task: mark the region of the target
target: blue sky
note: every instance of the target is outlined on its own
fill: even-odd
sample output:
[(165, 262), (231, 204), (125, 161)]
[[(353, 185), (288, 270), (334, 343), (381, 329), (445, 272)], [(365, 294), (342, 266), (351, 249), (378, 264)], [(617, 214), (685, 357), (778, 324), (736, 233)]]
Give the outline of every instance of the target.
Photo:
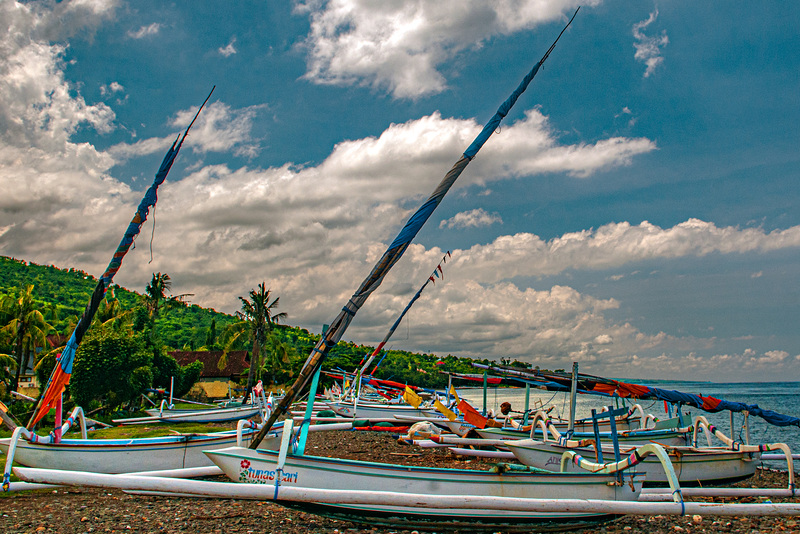
[[(182, 3), (106, 1), (1, 2), (0, 9), (0, 254), (101, 274), (165, 151), (213, 86), (217, 86), (160, 193), (150, 263), (150, 220), (115, 280), (123, 286), (142, 291), (153, 271), (170, 273), (175, 293), (195, 293), (194, 303), (232, 313), (241, 296), (262, 281), (278, 296), (291, 324), (317, 331), (334, 317), (414, 209), (427, 196), (492, 114), (549, 46), (578, 4), (570, 1), (414, 1), (200, 2)], [(648, 2), (594, 2), (586, 3), (525, 95), (467, 170), (378, 292), (371, 297), (344, 338), (375, 345), (447, 250), (452, 251), (443, 282), (428, 288), (390, 344), (396, 348), (495, 359), (512, 357), (556, 369), (579, 361), (583, 371), (609, 376), (730, 381), (800, 380), (800, 290), (800, 219), (797, 188), (800, 132), (800, 6), (744, 3)]]

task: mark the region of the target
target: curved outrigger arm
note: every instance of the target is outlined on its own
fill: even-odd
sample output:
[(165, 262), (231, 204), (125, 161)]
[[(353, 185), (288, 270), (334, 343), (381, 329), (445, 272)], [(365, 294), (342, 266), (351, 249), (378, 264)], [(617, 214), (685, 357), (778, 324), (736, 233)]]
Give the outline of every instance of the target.
[(587, 460), (575, 451), (570, 450), (563, 452), (561, 460), (561, 471), (564, 472), (567, 463), (571, 462), (581, 468), (594, 473), (611, 474), (630, 468), (640, 463), (647, 456), (656, 455), (665, 471), (674, 502), (683, 504), (683, 498), (680, 485), (672, 463), (664, 447), (655, 443), (649, 443), (633, 450), (629, 455), (618, 462), (600, 464)]
[(739, 443), (728, 436), (708, 421), (706, 417), (702, 415), (698, 415), (694, 419), (693, 441), (692, 439), (693, 446), (697, 447), (697, 435), (700, 428), (705, 432), (709, 446), (711, 446), (710, 438), (710, 434), (714, 435), (730, 449), (736, 451), (756, 453), (762, 453), (772, 451), (782, 451), (787, 462), (787, 468), (789, 476), (788, 487), (792, 494), (795, 494), (794, 472), (793, 465), (793, 456), (790, 449), (786, 443), (777, 443), (753, 445)]
[[(45, 436), (41, 436), (33, 432), (22, 426), (18, 426), (13, 432), (10, 441), (5, 466), (3, 473), (3, 480), (2, 485), (3, 491), (8, 491), (10, 487), (10, 478), (12, 465), (18, 442), (21, 438), (33, 443), (40, 443), (44, 444), (56, 442), (56, 431), (55, 429)], [(83, 410), (80, 406), (76, 406), (73, 410), (71, 414), (62, 425), (58, 435), (62, 435), (66, 433), (76, 421), (80, 421), (81, 439), (87, 439), (87, 427), (85, 415)]]

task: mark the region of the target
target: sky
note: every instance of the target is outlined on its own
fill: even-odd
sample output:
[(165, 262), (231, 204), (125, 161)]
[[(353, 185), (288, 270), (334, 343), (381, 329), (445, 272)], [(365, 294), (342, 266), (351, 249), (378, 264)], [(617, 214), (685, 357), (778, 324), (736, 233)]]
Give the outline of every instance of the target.
[[(410, 215), (423, 202), (530, 68), (542, 57), (579, 4), (570, 0), (343, 0), (200, 2), (97, 0), (0, 2), (0, 255), (101, 275), (165, 153), (213, 87), (217, 86), (160, 191), (158, 203), (116, 277), (117, 284), (142, 292), (153, 272), (169, 273), (175, 294), (192, 293), (191, 302), (232, 314), (249, 291), (264, 281), (292, 324), (317, 333), (336, 316)], [(755, 13), (750, 2), (618, 2), (595, 0), (586, 2), (525, 94), (467, 169), (390, 274), (357, 315), (343, 339), (375, 345), (449, 250), (442, 277), (428, 287), (388, 344), (391, 348), (494, 360), (516, 359), (554, 370), (578, 362), (582, 372), (611, 377), (724, 381), (800, 381), (800, 219), (798, 183), (800, 176), (800, 3), (764, 4)]]

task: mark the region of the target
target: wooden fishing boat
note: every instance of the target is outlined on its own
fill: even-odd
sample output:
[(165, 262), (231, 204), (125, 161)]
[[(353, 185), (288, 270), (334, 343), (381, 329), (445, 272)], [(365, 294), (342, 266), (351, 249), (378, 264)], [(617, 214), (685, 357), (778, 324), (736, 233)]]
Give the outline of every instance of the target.
[[(18, 439), (12, 456), (15, 462), (28, 467), (81, 471), (113, 474), (201, 467), (214, 465), (202, 451), (230, 447), (251, 439), (256, 429), (243, 430), (241, 439), (237, 437), (237, 430), (222, 431), (205, 434), (182, 434), (158, 437), (119, 439), (63, 439), (56, 443), (32, 442), (26, 439)], [(0, 451), (7, 455), (15, 437), (0, 439)], [(261, 446), (265, 447), (276, 446), (280, 438), (279, 434), (274, 433)], [(275, 432), (282, 432), (281, 428), (277, 427)]]
[(236, 421), (253, 417), (260, 414), (262, 409), (256, 405), (247, 405), (223, 408), (201, 409), (166, 409), (162, 410), (156, 409), (145, 410), (149, 415), (144, 417), (121, 419), (114, 419), (113, 422), (119, 424), (141, 424), (158, 422), (173, 423), (216, 423)]
[(588, 473), (546, 473), (500, 472), (420, 467), (287, 454), (282, 464), (280, 452), (232, 447), (205, 452), (209, 457), (232, 480), (245, 483), (265, 485), (264, 495), (276, 496), (282, 504), (329, 517), (401, 529), (457, 529), (503, 531), (557, 530), (584, 527), (616, 518), (613, 513), (581, 513), (501, 512), (485, 508), (462, 509), (433, 509), (417, 506), (411, 497), (406, 505), (346, 505), (329, 502), (300, 503), (280, 501), (281, 487), (334, 490), (367, 491), (379, 489), (400, 493), (435, 495), (491, 496), (510, 498), (595, 499), (622, 501), (635, 501), (640, 493), (643, 476), (638, 474), (626, 476), (623, 483), (613, 476)]
[[(621, 446), (635, 446), (655, 443), (665, 446), (683, 446), (688, 444), (691, 437), (691, 427), (680, 429), (649, 429), (621, 431), (616, 434)], [(509, 428), (487, 428), (481, 429), (476, 428), (475, 431), (483, 438), (487, 439), (512, 441), (530, 438), (530, 432), (527, 432)], [(576, 432), (571, 436), (575, 439), (594, 439), (594, 433), (588, 432)], [(542, 437), (542, 431), (538, 427), (533, 437)], [(609, 433), (601, 433), (601, 439), (611, 439)]]
[[(710, 448), (699, 448), (684, 446), (665, 447), (681, 486), (702, 486), (727, 484), (746, 479), (754, 475), (756, 468), (760, 461), (761, 452), (747, 452), (718, 447)], [(505, 445), (521, 463), (530, 466), (557, 472), (561, 470), (563, 453), (567, 451), (572, 451), (588, 460), (597, 458), (594, 447), (568, 447), (555, 442), (529, 439), (506, 441)], [(665, 486), (668, 482), (662, 465), (655, 456), (647, 456), (636, 467), (646, 474), (645, 486)], [(615, 455), (612, 447), (604, 445), (602, 451), (604, 461), (613, 461)], [(570, 472), (578, 472), (584, 470), (571, 462), (564, 462), (564, 469)], [(621, 457), (630, 454), (634, 448), (624, 447), (620, 450)]]
[[(448, 430), (456, 435), (464, 437), (472, 430), (476, 429), (475, 425), (468, 423), (461, 417), (451, 421), (434, 411), (434, 415), (426, 420)], [(643, 420), (640, 406), (636, 405), (629, 411), (627, 416), (616, 418), (617, 430), (633, 430), (641, 428)], [(573, 429), (580, 432), (589, 432), (593, 430), (593, 424), (591, 418), (576, 420)], [(530, 433), (531, 425), (522, 425), (512, 419), (508, 419), (509, 429)], [(562, 432), (568, 430), (569, 422), (565, 420), (551, 419), (549, 420)], [(604, 420), (598, 423), (601, 430), (607, 432), (610, 427), (610, 421)], [(644, 420), (653, 417), (648, 416)]]
[(363, 402), (359, 401), (355, 406), (352, 402), (336, 401), (329, 401), (327, 406), (338, 415), (344, 417), (355, 417), (367, 419), (393, 419), (413, 421), (434, 417), (441, 417), (441, 414), (432, 409), (416, 408), (406, 404), (398, 404)]

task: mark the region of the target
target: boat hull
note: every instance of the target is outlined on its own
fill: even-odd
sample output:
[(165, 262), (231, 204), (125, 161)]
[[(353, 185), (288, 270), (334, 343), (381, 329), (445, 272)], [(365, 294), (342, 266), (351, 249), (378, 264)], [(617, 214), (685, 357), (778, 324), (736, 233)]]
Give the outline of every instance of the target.
[[(626, 432), (619, 432), (618, 441), (621, 447), (639, 446), (654, 442), (663, 446), (686, 446), (688, 432), (675, 430), (635, 430)], [(488, 428), (474, 430), (483, 438), (496, 440), (498, 439), (511, 441), (530, 438), (530, 433), (504, 428)], [(572, 439), (594, 439), (594, 433), (575, 432)], [(612, 439), (606, 434), (601, 436), (601, 440)], [(541, 438), (541, 429), (537, 433)]]
[[(746, 479), (754, 475), (761, 453), (750, 453), (721, 449), (699, 449), (688, 447), (668, 447), (666, 449), (681, 486), (691, 487), (727, 484)], [(562, 455), (566, 450), (571, 450), (591, 461), (597, 457), (594, 448), (566, 448), (556, 444), (527, 439), (507, 442), (507, 446), (514, 454), (519, 461), (528, 466), (560, 472)], [(668, 482), (664, 469), (658, 459), (651, 455), (646, 457), (635, 467), (646, 474), (645, 486), (667, 486)], [(567, 462), (564, 469), (570, 472), (577, 472), (582, 469), (572, 462)], [(613, 461), (614, 457), (613, 451), (604, 449), (603, 453), (605, 462)], [(631, 452), (621, 451), (623, 457)]]
[[(247, 419), (259, 415), (260, 411), (259, 407), (255, 406), (200, 410), (166, 410), (160, 411), (156, 409), (146, 410), (150, 417), (160, 422), (179, 423), (191, 422), (196, 423), (213, 423), (237, 421), (241, 419)], [(125, 420), (114, 420), (124, 424)]]
[[(116, 439), (65, 439), (58, 443), (33, 443), (19, 439), (13, 461), (24, 466), (40, 468), (113, 474), (212, 466), (213, 462), (204, 454), (204, 450), (230, 447), (237, 444), (236, 431), (230, 431), (204, 435), (191, 434), (150, 438)], [(0, 451), (7, 455), (11, 438), (0, 439)], [(278, 446), (278, 438), (268, 436), (261, 446)], [(245, 439), (249, 439), (254, 433), (245, 433)]]
[[(372, 491), (378, 489), (411, 494), (488, 496), (530, 498), (575, 498), (621, 500), (637, 500), (643, 477), (636, 475), (633, 483), (615, 484), (612, 476), (591, 474), (538, 474), (522, 472), (493, 473), (489, 471), (463, 470), (406, 466), (307, 456), (288, 455), (282, 472), (277, 469), (278, 452), (272, 451), (255, 451), (238, 447), (207, 452), (208, 456), (234, 481), (267, 485), (264, 493), (272, 496), (276, 491), (280, 500), (280, 486), (322, 489), (361, 490)], [(293, 503), (286, 504), (322, 515), (390, 527), (403, 528), (491, 530), (538, 531), (558, 530), (615, 519), (613, 514), (594, 513), (588, 514), (525, 512), (500, 512), (488, 509), (453, 509), (437, 510), (416, 506), (410, 501), (407, 506), (364, 506), (342, 505), (331, 502), (307, 504)], [(281, 482), (276, 489), (277, 478)]]
[(487, 515), (472, 514), (468, 516), (429, 509), (410, 511), (404, 508), (397, 510), (384, 510), (366, 506), (360, 507), (351, 505), (343, 506), (321, 503), (301, 503), (278, 501), (282, 506), (334, 519), (390, 528), (409, 530), (480, 532), (559, 532), (570, 530), (591, 528), (623, 516), (611, 514), (587, 514), (581, 517), (573, 515), (557, 517), (553, 515), (538, 514), (541, 517), (520, 517), (516, 512), (508, 516), (506, 511), (501, 512), (491, 511)]
[(337, 415), (344, 417), (353, 417), (369, 419), (394, 419), (403, 420), (403, 418), (408, 418), (423, 419), (432, 416), (432, 410), (418, 409), (408, 405), (392, 404), (360, 403), (354, 408), (353, 404), (339, 401), (332, 401), (327, 404)]

